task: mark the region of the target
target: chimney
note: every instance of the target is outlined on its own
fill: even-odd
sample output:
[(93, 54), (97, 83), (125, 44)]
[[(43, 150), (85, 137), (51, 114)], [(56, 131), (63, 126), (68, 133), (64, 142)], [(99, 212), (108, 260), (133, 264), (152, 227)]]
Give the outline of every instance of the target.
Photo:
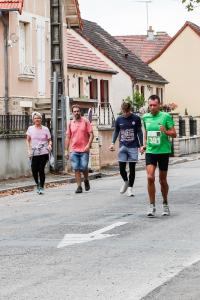
[(150, 40), (154, 40), (154, 29), (153, 31), (152, 26), (149, 26), (149, 29), (147, 31), (147, 39)]
[(161, 31), (159, 31), (155, 34), (158, 36), (160, 36), (167, 35), (167, 32)]

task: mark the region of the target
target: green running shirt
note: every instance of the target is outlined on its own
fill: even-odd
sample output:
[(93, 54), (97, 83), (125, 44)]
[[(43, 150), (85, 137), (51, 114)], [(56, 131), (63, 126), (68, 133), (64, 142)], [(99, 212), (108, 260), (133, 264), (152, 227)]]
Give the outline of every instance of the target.
[(147, 133), (147, 136), (146, 153), (158, 154), (171, 153), (171, 143), (168, 136), (160, 131), (160, 125), (164, 126), (167, 130), (171, 129), (174, 125), (174, 122), (170, 114), (163, 112), (160, 111), (158, 114), (154, 115), (150, 114), (152, 113), (147, 113), (143, 115), (142, 119), (144, 123), (144, 127)]

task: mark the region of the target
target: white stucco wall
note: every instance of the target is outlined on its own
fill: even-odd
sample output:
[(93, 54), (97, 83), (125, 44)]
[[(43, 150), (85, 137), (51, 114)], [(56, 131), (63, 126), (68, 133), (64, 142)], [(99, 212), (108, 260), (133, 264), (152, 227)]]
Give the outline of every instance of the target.
[(191, 28), (187, 27), (185, 29), (174, 41), (165, 51), (162, 55), (149, 65), (154, 69), (170, 82), (165, 89), (165, 103), (172, 102), (177, 103), (178, 107), (176, 111), (184, 114), (186, 108), (188, 113), (196, 116), (200, 114), (200, 95), (199, 91), (200, 81), (199, 71), (200, 69), (200, 38)]

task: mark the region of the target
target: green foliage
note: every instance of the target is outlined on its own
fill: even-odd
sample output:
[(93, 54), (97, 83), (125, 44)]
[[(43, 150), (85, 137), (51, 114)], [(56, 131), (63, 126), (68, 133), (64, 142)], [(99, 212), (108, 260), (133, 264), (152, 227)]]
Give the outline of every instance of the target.
[(192, 11), (200, 4), (200, 0), (182, 0), (182, 3), (185, 4), (186, 7), (188, 11)]
[(136, 111), (140, 111), (138, 110), (145, 105), (145, 100), (144, 96), (137, 91), (133, 94), (133, 105), (136, 109)]
[(139, 109), (145, 105), (145, 100), (144, 96), (137, 91), (133, 94), (133, 95), (132, 99), (130, 96), (123, 100), (126, 102), (131, 103), (131, 105), (134, 111), (139, 111)]

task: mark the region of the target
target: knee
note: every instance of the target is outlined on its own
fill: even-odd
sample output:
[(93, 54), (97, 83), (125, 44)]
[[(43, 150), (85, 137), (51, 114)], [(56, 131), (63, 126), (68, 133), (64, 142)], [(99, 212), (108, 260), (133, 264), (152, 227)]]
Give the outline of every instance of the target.
[(159, 178), (159, 182), (161, 186), (162, 185), (163, 187), (163, 185), (167, 185), (167, 179), (165, 178)]
[(147, 179), (149, 184), (154, 184), (155, 180), (155, 176), (154, 175), (148, 174)]

